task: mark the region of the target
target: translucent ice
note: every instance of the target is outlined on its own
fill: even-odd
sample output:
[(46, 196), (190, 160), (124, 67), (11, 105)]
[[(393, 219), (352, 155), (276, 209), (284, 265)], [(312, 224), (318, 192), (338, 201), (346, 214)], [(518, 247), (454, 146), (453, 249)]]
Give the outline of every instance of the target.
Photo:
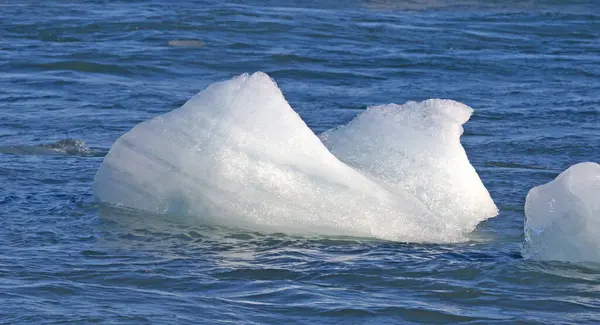
[(592, 162), (584, 162), (572, 166), (562, 173), (554, 180), (546, 184), (535, 187), (530, 190), (526, 198), (525, 209), (526, 218), (525, 225), (525, 241), (523, 247), (523, 255), (527, 258), (543, 260), (578, 261), (589, 261), (600, 262), (600, 165)]
[(487, 190), (469, 161), (459, 139), (463, 131), (462, 125), (471, 117), (472, 109), (464, 104), (450, 100), (431, 99), (421, 102), (409, 102), (403, 105), (392, 104), (372, 107), (358, 116), (347, 125), (326, 132), (320, 136), (328, 149), (339, 159), (362, 172), (395, 193), (411, 193), (427, 206), (433, 213), (461, 231), (471, 231), (481, 221), (497, 214), (497, 209)]
[(192, 98), (180, 108), (140, 124), (117, 140), (99, 168), (94, 183), (95, 194), (101, 201), (157, 213), (179, 215), (201, 218), (203, 222), (291, 233), (363, 236), (414, 242), (450, 242), (464, 239), (463, 234), (471, 229), (452, 219), (435, 213), (412, 194), (401, 189), (381, 184), (342, 162), (332, 155), (289, 105), (275, 83), (265, 73), (245, 74), (225, 82), (215, 83)]

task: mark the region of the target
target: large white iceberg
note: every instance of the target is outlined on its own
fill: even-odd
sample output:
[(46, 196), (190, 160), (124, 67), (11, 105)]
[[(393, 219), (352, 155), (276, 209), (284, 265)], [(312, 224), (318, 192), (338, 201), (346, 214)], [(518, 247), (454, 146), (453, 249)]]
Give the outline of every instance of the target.
[[(476, 216), (470, 222), (435, 210), (412, 193), (382, 182), (378, 178), (367, 176), (342, 162), (332, 154), (287, 103), (278, 87), (266, 74), (258, 72), (251, 75), (245, 74), (225, 82), (215, 83), (192, 98), (180, 108), (138, 125), (115, 142), (96, 174), (94, 188), (97, 198), (109, 203), (157, 213), (190, 216), (211, 223), (290, 233), (362, 236), (413, 242), (448, 242), (464, 240), (464, 235), (480, 220), (489, 217), (489, 213)], [(453, 169), (456, 165), (428, 165), (424, 168)], [(425, 142), (424, 151), (438, 149)], [(455, 190), (473, 191), (461, 186)]]
[(589, 261), (600, 262), (600, 164), (592, 162), (584, 162), (572, 166), (557, 176), (555, 180), (543, 185), (532, 188), (527, 195), (525, 205), (525, 241), (523, 247), (523, 255), (527, 258), (542, 260), (575, 261)]

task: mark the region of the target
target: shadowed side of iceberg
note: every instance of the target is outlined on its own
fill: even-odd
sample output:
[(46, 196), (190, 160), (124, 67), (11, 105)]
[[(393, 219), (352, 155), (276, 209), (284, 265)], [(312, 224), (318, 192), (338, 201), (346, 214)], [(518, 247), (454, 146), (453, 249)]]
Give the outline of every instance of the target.
[(243, 74), (226, 82), (215, 83), (192, 98), (180, 108), (138, 125), (115, 142), (96, 174), (94, 188), (97, 198), (108, 203), (164, 214), (186, 215), (199, 218), (208, 223), (239, 226), (269, 231), (377, 237), (392, 240), (442, 242), (462, 240), (462, 233), (434, 214), (410, 193), (391, 192), (340, 161), (332, 155), (289, 105), (274, 82), (265, 73)]
[(551, 260), (579, 262), (583, 261), (600, 262), (600, 164), (592, 162), (584, 162), (572, 166), (560, 174), (551, 182), (532, 188), (527, 195), (525, 205), (525, 240), (523, 246), (523, 255), (527, 258), (541, 260)]

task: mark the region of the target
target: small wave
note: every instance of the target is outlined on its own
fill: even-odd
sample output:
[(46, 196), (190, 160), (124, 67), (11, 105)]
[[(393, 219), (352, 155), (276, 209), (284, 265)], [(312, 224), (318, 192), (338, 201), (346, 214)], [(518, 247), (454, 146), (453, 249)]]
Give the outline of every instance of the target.
[(509, 162), (493, 161), (489, 161), (484, 164), (487, 167), (495, 167), (513, 169), (522, 169), (541, 170), (546, 170), (550, 169), (548, 167), (523, 164)]
[(37, 145), (22, 145), (0, 146), (0, 154), (29, 155), (74, 155), (79, 156), (92, 154), (91, 150), (86, 145), (83, 140), (73, 139), (64, 139), (53, 143)]
[(129, 68), (125, 68), (119, 65), (102, 63), (73, 60), (67, 60), (69, 61), (64, 61), (24, 64), (19, 67), (26, 68), (30, 68), (46, 70), (64, 70), (91, 73), (114, 74), (124, 76), (132, 75), (133, 73)]

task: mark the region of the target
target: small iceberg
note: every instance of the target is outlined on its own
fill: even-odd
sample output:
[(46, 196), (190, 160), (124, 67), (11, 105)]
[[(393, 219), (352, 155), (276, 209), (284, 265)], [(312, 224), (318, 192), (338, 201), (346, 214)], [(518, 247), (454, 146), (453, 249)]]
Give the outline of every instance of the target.
[[(369, 137), (382, 137), (378, 132), (402, 132), (372, 116), (381, 109), (370, 109), (357, 118), (361, 126), (355, 130), (350, 129), (358, 122), (326, 133), (322, 139), (338, 157), (333, 154), (290, 106), (273, 80), (266, 74), (258, 72), (251, 75), (244, 74), (230, 80), (213, 84), (193, 97), (180, 108), (139, 124), (115, 142), (97, 172), (93, 186), (97, 199), (111, 204), (157, 213), (197, 218), (205, 223), (298, 234), (342, 235), (412, 242), (462, 242), (478, 222), (495, 215), (496, 207), (466, 157), (459, 140), (462, 126), (471, 114), (471, 109), (457, 102), (432, 100), (428, 102), (388, 107), (388, 115), (399, 117), (414, 109), (413, 115), (395, 127), (415, 135), (411, 144), (402, 139), (369, 145)], [(373, 155), (371, 160), (379, 160), (376, 167), (365, 155)], [(366, 157), (355, 160), (352, 152)], [(404, 152), (396, 148), (409, 146)], [(441, 135), (431, 140), (432, 133)], [(466, 184), (456, 184), (463, 178)]]
[(532, 188), (527, 195), (525, 205), (525, 239), (523, 247), (523, 256), (532, 259), (580, 262), (587, 261), (600, 263), (600, 164), (592, 162), (584, 162), (572, 166), (557, 176), (555, 180), (543, 185)]

